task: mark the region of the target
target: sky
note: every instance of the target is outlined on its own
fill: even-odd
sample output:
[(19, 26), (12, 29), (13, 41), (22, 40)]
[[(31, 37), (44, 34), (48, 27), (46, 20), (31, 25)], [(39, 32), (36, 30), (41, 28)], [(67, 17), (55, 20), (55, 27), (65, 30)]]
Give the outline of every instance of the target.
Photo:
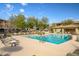
[(20, 13), (23, 13), (26, 17), (31, 16), (35, 16), (35, 17), (40, 19), (44, 16), (48, 17), (49, 23), (55, 23), (60, 22), (67, 19), (73, 19), (78, 21), (79, 19), (79, 4), (77, 3), (0, 3), (0, 19), (5, 19), (5, 20), (9, 19), (9, 18), (12, 14), (16, 14), (16, 15)]

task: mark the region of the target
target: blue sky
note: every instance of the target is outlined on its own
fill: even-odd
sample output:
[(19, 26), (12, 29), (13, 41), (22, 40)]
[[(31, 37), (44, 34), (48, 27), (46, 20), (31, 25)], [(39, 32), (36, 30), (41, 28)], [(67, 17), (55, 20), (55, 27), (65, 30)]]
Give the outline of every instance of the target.
[(76, 4), (71, 3), (69, 4), (65, 3), (67, 4), (62, 3), (64, 4), (59, 3), (61, 4), (53, 3), (27, 3), (29, 4), (25, 3), (27, 4), (23, 3), (10, 3), (12, 4), (8, 3), (1, 3), (0, 6), (0, 18), (3, 19), (8, 19), (11, 15), (12, 14), (16, 14), (23, 13), (26, 17), (31, 16), (35, 16), (35, 17), (40, 19), (44, 16), (47, 16), (49, 20), (49, 23), (60, 22), (64, 20), (69, 18), (72, 19), (79, 20), (79, 4), (75, 3)]

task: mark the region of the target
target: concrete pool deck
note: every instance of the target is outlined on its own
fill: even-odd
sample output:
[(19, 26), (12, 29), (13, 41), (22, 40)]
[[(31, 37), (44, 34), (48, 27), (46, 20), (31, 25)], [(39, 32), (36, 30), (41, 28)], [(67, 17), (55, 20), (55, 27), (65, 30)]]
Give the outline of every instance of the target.
[[(10, 48), (9, 49), (5, 48), (5, 46), (2, 47), (2, 48), (5, 48), (5, 50), (3, 49), (6, 52), (10, 53), (11, 56), (33, 56), (33, 55), (36, 55), (36, 56), (65, 56), (67, 53), (72, 52), (77, 48), (74, 46), (75, 45), (79, 46), (79, 43), (75, 42), (76, 39), (76, 36), (75, 35), (72, 36), (72, 40), (69, 40), (69, 41), (60, 44), (52, 44), (52, 43), (48, 43), (48, 42), (41, 42), (37, 40), (33, 40), (34, 39), (27, 38), (23, 36), (13, 36), (15, 38), (20, 41), (20, 44), (18, 48), (17, 47), (13, 48), (14, 49), (14, 51), (13, 50), (12, 51), (10, 51)], [(2, 45), (1, 43), (0, 45)], [(1, 48), (1, 47), (0, 47)], [(11, 49), (12, 49), (12, 48)]]

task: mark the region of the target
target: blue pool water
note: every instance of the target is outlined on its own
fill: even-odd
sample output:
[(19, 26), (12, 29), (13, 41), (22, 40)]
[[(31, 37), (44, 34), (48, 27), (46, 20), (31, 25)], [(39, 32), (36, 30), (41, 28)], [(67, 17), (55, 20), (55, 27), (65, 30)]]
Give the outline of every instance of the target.
[(32, 35), (34, 36), (28, 36), (29, 38), (36, 39), (42, 41), (48, 42), (56, 44), (60, 44), (67, 41), (71, 39), (71, 36), (70, 35), (66, 35), (56, 34), (52, 34), (52, 35), (40, 36), (36, 35), (38, 36)]

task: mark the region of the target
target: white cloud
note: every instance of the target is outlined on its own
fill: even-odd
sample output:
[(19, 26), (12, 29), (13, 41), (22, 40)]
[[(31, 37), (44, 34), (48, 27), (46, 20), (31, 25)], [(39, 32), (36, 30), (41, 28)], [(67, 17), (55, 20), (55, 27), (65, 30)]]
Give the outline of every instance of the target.
[(9, 10), (13, 10), (13, 6), (10, 4), (6, 4), (6, 9)]
[(12, 11), (14, 7), (12, 7), (14, 6), (10, 4), (6, 4), (5, 6), (5, 10), (8, 12), (4, 12), (9, 16), (12, 14), (10, 12)]
[(24, 9), (20, 9), (20, 12), (23, 13), (24, 11)]
[(6, 8), (11, 8), (11, 5), (10, 4), (6, 4)]
[(23, 6), (27, 5), (27, 3), (21, 3), (22, 7)]

